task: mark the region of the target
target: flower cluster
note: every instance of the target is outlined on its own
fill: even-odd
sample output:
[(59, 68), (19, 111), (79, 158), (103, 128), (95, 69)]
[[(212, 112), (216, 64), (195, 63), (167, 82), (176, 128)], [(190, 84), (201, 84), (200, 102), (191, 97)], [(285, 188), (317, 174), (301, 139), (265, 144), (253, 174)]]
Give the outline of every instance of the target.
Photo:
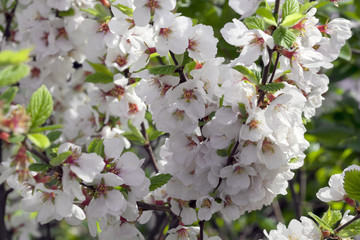
[[(100, 239), (111, 239), (122, 234), (122, 239), (145, 239), (133, 223), (145, 223), (151, 216), (151, 212), (140, 211), (138, 201), (169, 207), (169, 211), (180, 218), (179, 226), (169, 230), (167, 239), (196, 239), (200, 232), (198, 228), (185, 226), (199, 221), (208, 221), (217, 211), (232, 221), (243, 214), (269, 205), (278, 194), (286, 194), (287, 183), (294, 175), (293, 170), (301, 167), (305, 156), (303, 152), (309, 145), (304, 136), (303, 118), (310, 119), (321, 105), (323, 93), (327, 91), (328, 79), (320, 70), (332, 66), (346, 40), (351, 37), (350, 22), (344, 19), (336, 19), (320, 26), (315, 15), (316, 9), (310, 7), (300, 12), (298, 1), (295, 9), (296, 21), (289, 22), (285, 8), (278, 14), (278, 19), (268, 23), (263, 16), (251, 17), (244, 20), (233, 19), (220, 30), (226, 42), (239, 49), (240, 55), (227, 64), (224, 58), (216, 57), (218, 42), (211, 27), (200, 24), (194, 25), (192, 19), (174, 12), (176, 0), (118, 0), (100, 3), (94, 0), (61, 1), (47, 0), (22, 0), (16, 14), (18, 29), (10, 40), (2, 44), (7, 48), (33, 47), (30, 75), (19, 82), (20, 93), (15, 99), (16, 103), (25, 104), (40, 85), (46, 85), (54, 98), (54, 112), (50, 122), (65, 126), (57, 144), (46, 156), (57, 156), (48, 162), (43, 154), (39, 156), (49, 165), (42, 171), (29, 171), (29, 165), (34, 161), (23, 144), (13, 150), (0, 169), (0, 183), (4, 182), (21, 193), (23, 210), (37, 213), (36, 221), (43, 224), (53, 220), (65, 220), (74, 226), (86, 219), (92, 236), (97, 236), (97, 225), (101, 228)], [(126, 150), (131, 144), (121, 134), (132, 132), (130, 140), (150, 145), (145, 129), (155, 124), (157, 131), (168, 133), (159, 155), (160, 172), (173, 176), (160, 190), (149, 193), (150, 182), (141, 167), (144, 161), (139, 159), (135, 153)], [(28, 117), (20, 106), (14, 106), (7, 115), (0, 115), (0, 131), (19, 134), (28, 133)], [(270, 239), (281, 234), (318, 234), (311, 221), (303, 217), (304, 227), (298, 228), (299, 222), (294, 221), (287, 230), (282, 224), (278, 233), (267, 234)], [(261, 1), (245, 4), (240, 0), (229, 0), (230, 6), (244, 18), (252, 15)], [(338, 193), (330, 190), (321, 190), (321, 197), (338, 197)], [(160, 60), (163, 66), (149, 67), (155, 58)], [(272, 72), (268, 71), (275, 55), (276, 59)], [(259, 61), (264, 65), (263, 69), (258, 67)], [(86, 152), (81, 145), (89, 145)], [(153, 117), (145, 118), (147, 113)]]

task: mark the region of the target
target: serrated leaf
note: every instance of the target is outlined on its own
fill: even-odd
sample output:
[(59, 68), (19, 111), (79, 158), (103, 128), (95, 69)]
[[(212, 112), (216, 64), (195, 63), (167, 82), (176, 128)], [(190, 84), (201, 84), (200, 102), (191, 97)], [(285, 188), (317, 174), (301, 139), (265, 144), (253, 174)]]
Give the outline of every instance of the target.
[(56, 140), (61, 136), (62, 132), (60, 131), (53, 131), (49, 133), (48, 132), (47, 136), (50, 141), (50, 142), (54, 142)]
[(338, 210), (332, 210), (329, 208), (327, 212), (323, 214), (322, 220), (328, 224), (329, 226), (334, 227), (335, 224), (342, 219), (342, 215), (340, 211)]
[(1, 52), (0, 53), (0, 66), (10, 65), (14, 65), (19, 64), (25, 62), (29, 59), (29, 55), (32, 50), (32, 48), (28, 48), (26, 49), (21, 50), (17, 52), (16, 52), (9, 50), (5, 50)]
[(286, 16), (284, 20), (282, 21), (281, 26), (286, 27), (290, 27), (294, 25), (306, 17), (307, 17), (306, 15), (299, 13), (293, 13), (293, 14)]
[(60, 11), (58, 12), (58, 16), (63, 17), (74, 16), (75, 12), (73, 8), (68, 9), (70, 10), (64, 11)]
[(104, 147), (103, 140), (105, 139), (101, 139), (97, 144), (95, 148), (95, 151), (94, 152), (98, 155), (102, 157), (106, 156), (105, 155), (104, 151)]
[(292, 14), (300, 12), (299, 11), (299, 5), (298, 0), (286, 0), (283, 6), (282, 11), (282, 17), (283, 19)]
[(256, 85), (260, 84), (259, 83), (259, 81), (256, 76), (254, 72), (253, 72), (247, 68), (243, 66), (239, 65), (235, 66), (232, 68), (238, 71), (248, 79), (248, 80)]
[(217, 155), (221, 157), (227, 157), (228, 155), (228, 153), (226, 149), (218, 149), (217, 151)]
[(117, 4), (115, 5), (111, 5), (116, 8), (126, 15), (130, 17), (134, 16), (133, 15), (133, 9), (121, 4)]
[(308, 216), (309, 215), (319, 224), (322, 229), (323, 227), (323, 230), (327, 230), (331, 231), (332, 234), (334, 232), (332, 228), (324, 221), (316, 215), (311, 212), (308, 212)]
[(106, 84), (108, 83), (112, 83), (114, 78), (106, 74), (97, 72), (86, 76), (85, 82), (98, 83)]
[(310, 9), (319, 3), (315, 1), (311, 1), (313, 2), (308, 2), (301, 6), (299, 10), (300, 13), (305, 14), (307, 13), (309, 9)]
[(11, 103), (15, 97), (18, 91), (18, 87), (11, 87), (9, 88), (4, 92), (0, 95), (0, 100), (4, 100), (6, 104), (7, 103)]
[(352, 170), (346, 171), (344, 178), (344, 182), (343, 186), (345, 191), (350, 198), (359, 202), (360, 200), (360, 171), (353, 169)]
[(46, 164), (40, 163), (34, 163), (30, 165), (29, 168), (30, 171), (39, 172), (44, 172), (48, 170), (49, 168), (50, 167)]
[(17, 65), (13, 65), (7, 66), (0, 71), (0, 87), (11, 85), (16, 83), (23, 78), (29, 74), (30, 70), (29, 66), (28, 66), (25, 64), (19, 64)]
[(50, 160), (50, 165), (53, 166), (58, 166), (62, 164), (72, 153), (72, 151), (66, 151), (68, 152), (64, 152), (59, 154), (54, 158)]
[(172, 175), (168, 174), (158, 174), (158, 175), (151, 177), (150, 180), (151, 183), (149, 189), (151, 191), (157, 190), (156, 189), (161, 187), (167, 183), (172, 177)]
[(35, 134), (29, 134), (28, 133), (27, 138), (31, 141), (38, 147), (42, 149), (45, 149), (49, 147), (51, 143), (50, 142), (46, 135), (38, 133), (33, 133)]
[(276, 44), (285, 48), (291, 48), (291, 47), (296, 40), (296, 36), (294, 33), (287, 29), (283, 27), (279, 27), (274, 31), (273, 36), (274, 41)]
[(360, 234), (360, 220), (356, 220), (356, 221), (352, 223), (346, 227), (336, 234), (338, 236), (342, 238), (349, 238), (354, 237)]
[(100, 139), (96, 138), (92, 140), (92, 141), (89, 145), (87, 149), (87, 153), (95, 153), (100, 156), (103, 157), (104, 157), (104, 148), (103, 139)]
[(268, 9), (264, 7), (259, 7), (256, 12), (259, 16), (263, 17), (264, 21), (271, 25), (277, 26), (277, 23), (271, 11), (271, 10)]
[(151, 68), (149, 70), (150, 73), (156, 75), (169, 75), (173, 74), (178, 67), (179, 66), (171, 65), (165, 65), (163, 66), (159, 66)]
[(31, 97), (27, 108), (27, 112), (30, 114), (32, 123), (31, 128), (34, 128), (38, 126), (43, 124), (50, 116), (53, 110), (53, 101), (51, 93), (48, 90), (45, 85), (43, 85), (35, 91)]
[(54, 125), (50, 125), (42, 127), (35, 128), (31, 130), (31, 133), (44, 132), (42, 131), (54, 130), (59, 129), (63, 127), (61, 124), (58, 124)]
[(285, 84), (284, 83), (280, 83), (275, 82), (271, 83), (267, 83), (269, 84), (259, 86), (260, 89), (266, 92), (274, 93), (280, 90), (285, 87)]
[(265, 24), (263, 19), (253, 16), (244, 19), (243, 22), (249, 30), (250, 29), (259, 29), (263, 31), (265, 30)]
[(95, 71), (95, 72), (100, 73), (107, 75), (112, 78), (113, 78), (113, 74), (105, 65), (98, 63), (93, 63), (89, 61), (87, 61), (90, 65)]

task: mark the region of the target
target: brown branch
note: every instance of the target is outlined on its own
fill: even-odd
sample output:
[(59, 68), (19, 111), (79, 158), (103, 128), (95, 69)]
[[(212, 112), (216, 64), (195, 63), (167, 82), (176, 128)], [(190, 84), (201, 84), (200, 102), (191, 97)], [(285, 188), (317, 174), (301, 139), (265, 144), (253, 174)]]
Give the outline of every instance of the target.
[(137, 201), (137, 203), (136, 201), (138, 208), (144, 211), (152, 210), (154, 211), (171, 212), (170, 207), (168, 206), (158, 205), (145, 203), (145, 202)]
[[(180, 78), (180, 83), (183, 83), (187, 81), (187, 80), (183, 71), (183, 67), (180, 67), (174, 71), (177, 72), (179, 74)], [(179, 66), (179, 65), (176, 59), (175, 55), (171, 50), (170, 53), (172, 59), (175, 64), (175, 65)]]
[(4, 41), (5, 40), (9, 40), (9, 39), (11, 36), (11, 24), (15, 15), (15, 11), (17, 7), (18, 2), (19, 1), (15, 0), (14, 5), (10, 12), (7, 12), (5, 13), (6, 25), (3, 36)]
[[(227, 159), (227, 162), (225, 166), (227, 166), (231, 165), (233, 160), (233, 156), (234, 156), (239, 145), (239, 141), (237, 141), (234, 146), (231, 153)], [(218, 184), (213, 191), (214, 194), (215, 192), (219, 187), (222, 181), (222, 178), (220, 178)]]
[(201, 221), (199, 221), (200, 231), (200, 236), (199, 240), (204, 240), (204, 225), (205, 221), (203, 220)]
[(40, 152), (33, 148), (30, 144), (24, 143), (24, 145), (28, 151), (34, 155), (39, 158), (45, 163), (49, 165), (50, 165), (50, 159), (44, 154)]
[(159, 170), (154, 154), (150, 143), (149, 140), (146, 130), (144, 122), (142, 123), (141, 124), (141, 130), (142, 134), (146, 140), (146, 142), (144, 146), (148, 154), (153, 166), (156, 173), (160, 172), (159, 171)]
[(336, 234), (351, 224), (357, 220), (360, 219), (360, 212), (358, 212), (356, 216), (349, 221), (342, 225), (338, 227), (334, 230), (335, 234)]
[(275, 59), (274, 69), (272, 73), (271, 78), (270, 77), (269, 83), (272, 83), (274, 78), (275, 72), (276, 74), (276, 69), (279, 61), (280, 55), (279, 51), (278, 53), (277, 51), (276, 61)]

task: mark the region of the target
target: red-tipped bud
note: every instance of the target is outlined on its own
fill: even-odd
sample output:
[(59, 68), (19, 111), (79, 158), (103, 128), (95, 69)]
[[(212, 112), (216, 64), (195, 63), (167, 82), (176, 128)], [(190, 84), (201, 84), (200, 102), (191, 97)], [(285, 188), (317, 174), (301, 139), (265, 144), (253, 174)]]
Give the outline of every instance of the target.
[(350, 205), (352, 207), (356, 207), (356, 202), (352, 199), (348, 197), (347, 197), (344, 199), (346, 203)]

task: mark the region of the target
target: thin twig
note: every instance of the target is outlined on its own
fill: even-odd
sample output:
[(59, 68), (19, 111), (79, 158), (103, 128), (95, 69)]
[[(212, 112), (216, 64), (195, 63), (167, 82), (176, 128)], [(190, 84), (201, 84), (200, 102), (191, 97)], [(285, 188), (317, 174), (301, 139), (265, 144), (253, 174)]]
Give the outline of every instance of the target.
[(154, 154), (150, 143), (149, 140), (146, 130), (144, 122), (142, 123), (141, 124), (141, 130), (142, 134), (146, 140), (146, 142), (144, 146), (148, 154), (153, 166), (156, 173), (160, 172), (159, 171), (159, 170)]
[[(233, 156), (234, 156), (239, 145), (239, 141), (237, 141), (234, 146), (230, 155), (227, 159), (227, 162), (225, 166), (231, 165), (231, 164), (233, 160)], [(214, 190), (213, 191), (214, 194), (215, 192), (219, 187), (222, 181), (222, 178), (220, 178), (218, 183)]]
[(171, 50), (170, 53), (172, 59), (176, 66), (178, 66), (180, 67), (174, 71), (177, 72), (179, 74), (180, 78), (180, 83), (183, 83), (187, 81), (187, 80), (183, 71), (183, 67), (179, 66), (178, 62), (176, 59), (175, 55)]
[(199, 240), (204, 240), (204, 225), (205, 221), (203, 220), (201, 221), (199, 221), (200, 231), (200, 236)]
[(300, 215), (299, 202), (298, 195), (296, 193), (294, 187), (294, 181), (292, 180), (289, 181), (289, 186), (292, 196), (295, 212), (296, 218), (298, 220), (299, 220), (301, 215), (301, 213)]
[(271, 78), (270, 77), (269, 83), (272, 83), (274, 78), (275, 72), (276, 74), (276, 69), (279, 61), (280, 55), (279, 51), (278, 53), (277, 51), (276, 61), (275, 59), (274, 69), (272, 73)]
[(356, 216), (349, 221), (342, 225), (338, 227), (334, 230), (335, 234), (336, 234), (341, 231), (341, 230), (345, 228), (357, 220), (360, 219), (360, 213), (358, 212)]
[(8, 41), (11, 36), (11, 24), (15, 15), (15, 11), (17, 7), (18, 2), (19, 1), (15, 0), (14, 5), (10, 12), (7, 12), (5, 13), (6, 25), (3, 35), (3, 40), (4, 40)]
[(170, 207), (168, 206), (158, 205), (145, 203), (145, 202), (138, 201), (136, 202), (138, 207), (138, 208), (143, 210), (144, 211), (150, 210), (166, 212), (171, 212)]

